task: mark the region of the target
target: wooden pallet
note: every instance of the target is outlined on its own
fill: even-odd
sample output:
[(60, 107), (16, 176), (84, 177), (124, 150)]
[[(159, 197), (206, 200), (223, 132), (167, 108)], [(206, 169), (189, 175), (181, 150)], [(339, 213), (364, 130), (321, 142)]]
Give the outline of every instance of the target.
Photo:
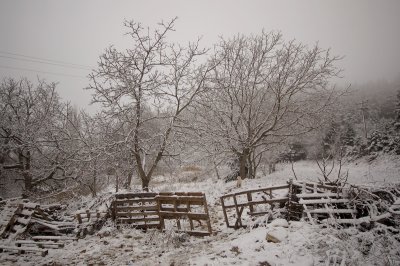
[[(251, 216), (255, 216), (264, 215), (270, 212), (268, 211), (257, 211), (257, 207), (261, 206), (261, 208), (266, 209), (273, 209), (275, 204), (283, 206), (286, 205), (289, 201), (288, 193), (290, 184), (285, 185), (277, 186), (256, 189), (243, 191), (235, 193), (226, 194), (221, 197), (221, 204), (223, 211), (225, 221), (227, 227), (238, 229), (247, 227), (247, 224), (244, 224), (242, 220), (242, 216), (246, 208), (247, 213)], [(284, 190), (282, 194), (286, 194), (286, 196), (281, 196), (277, 197), (275, 194), (276, 191), (281, 191)], [(229, 221), (233, 219), (233, 222)]]
[(301, 193), (295, 195), (299, 199), (299, 203), (303, 206), (304, 212), (304, 217), (308, 219), (310, 223), (315, 224), (317, 220), (326, 222), (332, 224), (347, 224), (355, 221), (356, 210), (350, 206), (350, 201), (343, 194), (340, 186), (336, 186), (313, 183), (308, 183), (307, 182), (294, 184), (300, 189)]
[(157, 207), (157, 203), (155, 198), (159, 193), (144, 192), (142, 193), (130, 193), (116, 194), (115, 199), (112, 204), (112, 217), (115, 222), (118, 226), (125, 225), (129, 225), (133, 227), (138, 229), (142, 229), (146, 230), (150, 228), (160, 228), (160, 220)]
[[(157, 204), (157, 209), (160, 219), (160, 229), (166, 229), (166, 220), (175, 221), (175, 224), (177, 231), (186, 233), (190, 235), (199, 236), (204, 236), (211, 235), (212, 231), (206, 198), (204, 193), (198, 192), (178, 192), (174, 193), (161, 193), (155, 197)], [(184, 226), (187, 220), (189, 226)], [(204, 221), (204, 224), (201, 222)]]

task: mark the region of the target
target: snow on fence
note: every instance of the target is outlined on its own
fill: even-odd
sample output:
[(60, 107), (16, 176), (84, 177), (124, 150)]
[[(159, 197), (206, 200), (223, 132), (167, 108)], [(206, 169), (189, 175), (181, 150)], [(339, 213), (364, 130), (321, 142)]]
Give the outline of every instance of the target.
[(327, 184), (309, 183), (306, 182), (302, 183), (297, 183), (293, 184), (297, 189), (296, 197), (299, 203), (303, 206), (305, 217), (309, 220), (311, 224), (315, 224), (315, 220), (321, 220), (325, 222), (336, 224), (351, 224), (355, 223), (356, 213), (357, 213), (347, 196), (344, 192), (342, 184)]
[[(204, 193), (198, 192), (191, 192), (159, 193), (145, 192), (143, 193), (132, 193), (116, 194), (113, 204), (112, 217), (115, 222), (118, 226), (128, 224), (135, 228), (146, 230), (150, 228), (166, 229), (166, 227), (171, 226), (179, 231), (187, 233), (191, 235), (209, 235), (212, 233), (211, 226), (206, 199)], [(172, 225), (171, 221), (175, 222)]]
[(177, 192), (173, 193), (160, 193), (156, 198), (159, 216), (160, 216), (160, 225), (161, 229), (166, 229), (166, 220), (172, 221), (176, 222), (176, 227), (180, 232), (184, 232), (190, 235), (201, 236), (212, 235), (212, 229), (205, 194), (200, 192)]
[(297, 220), (303, 217), (307, 219), (313, 224), (318, 220), (323, 222), (343, 224), (355, 223), (356, 210), (351, 205), (347, 195), (343, 193), (341, 184), (324, 184), (301, 182), (294, 183), (290, 180), (287, 185), (276, 186), (256, 189), (227, 194), (220, 198), (225, 221), (227, 226), (236, 229), (249, 226), (242, 221), (246, 218), (254, 219), (253, 217), (259, 215), (265, 215), (273, 212), (274, 208), (281, 208), (281, 213), (284, 212), (288, 220)]
[(157, 210), (157, 203), (155, 197), (159, 194), (150, 192), (146, 192), (142, 193), (130, 193), (116, 194), (115, 199), (112, 204), (113, 208), (112, 211), (112, 217), (115, 222), (118, 226), (121, 225), (128, 224), (138, 229), (160, 228), (160, 219)]
[(225, 221), (227, 226), (228, 227), (237, 229), (243, 227), (243, 228), (248, 226), (244, 223), (242, 219), (245, 214), (248, 214), (250, 217), (268, 214), (276, 205), (281, 207), (290, 201), (291, 196), (289, 194), (291, 186), (291, 181), (286, 185), (276, 186), (243, 191), (240, 192), (227, 194), (220, 197)]

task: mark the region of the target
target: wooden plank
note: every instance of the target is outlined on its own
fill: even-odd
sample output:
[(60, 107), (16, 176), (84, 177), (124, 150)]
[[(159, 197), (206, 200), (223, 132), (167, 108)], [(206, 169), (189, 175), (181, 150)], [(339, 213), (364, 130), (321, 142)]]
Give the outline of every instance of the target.
[(45, 240), (60, 241), (66, 241), (71, 240), (76, 241), (79, 239), (75, 237), (61, 236), (33, 236), (32, 239), (35, 240)]
[(174, 204), (175, 199), (177, 203), (178, 204), (186, 204), (186, 202), (190, 202), (192, 206), (193, 205), (203, 205), (203, 197), (195, 196), (176, 196), (172, 195), (174, 196), (157, 196), (156, 199), (159, 202), (163, 204)]
[(130, 204), (130, 205), (142, 203), (147, 202), (155, 202), (155, 198), (142, 198), (140, 199), (132, 199), (116, 200), (114, 201), (116, 206), (120, 206), (126, 204)]
[(249, 215), (251, 216), (264, 215), (270, 213), (269, 211), (263, 211), (261, 212), (250, 212)]
[(19, 240), (14, 242), (17, 247), (21, 247), (22, 245), (29, 246), (36, 246), (40, 248), (62, 248), (64, 247), (64, 243), (59, 243), (48, 241), (43, 242), (39, 242), (28, 240)]
[(157, 209), (157, 205), (144, 205), (140, 206), (116, 206), (116, 211), (120, 212), (129, 211), (156, 211)]
[(141, 218), (127, 218), (121, 217), (116, 219), (118, 220), (116, 221), (127, 223), (134, 223), (143, 222), (156, 221), (160, 221), (160, 218), (158, 217)]
[[(181, 212), (189, 212), (189, 209), (186, 207), (178, 207), (177, 206), (176, 211)], [(172, 207), (167, 207), (161, 206), (161, 209), (164, 211), (174, 211), (176, 210)], [(186, 203), (189, 204), (191, 203)]]
[(17, 251), (21, 254), (25, 253), (26, 252), (33, 252), (40, 253), (43, 257), (47, 255), (48, 254), (48, 250), (38, 249), (38, 248), (20, 247), (12, 246), (0, 245), (0, 252), (3, 252), (3, 250), (12, 250)]
[(158, 195), (158, 193), (152, 192), (145, 192), (141, 193), (119, 193), (115, 194), (116, 199), (127, 199), (144, 198), (153, 198)]
[(212, 234), (212, 232), (202, 231), (197, 231), (191, 230), (193, 231), (185, 231), (183, 232), (189, 234), (187, 235), (196, 236), (208, 236)]
[(341, 195), (337, 193), (332, 193), (328, 192), (326, 193), (305, 193), (297, 194), (295, 195), (299, 198), (317, 198), (334, 197), (341, 197)]
[(143, 216), (158, 216), (158, 211), (149, 211), (145, 212), (120, 212), (116, 213), (116, 216), (117, 218), (122, 217), (126, 217)]
[[(250, 202), (240, 203), (237, 204), (238, 207), (244, 207), (252, 205), (263, 204), (267, 203), (269, 204), (271, 203), (284, 202), (288, 201), (288, 197), (284, 197), (280, 198), (269, 199), (254, 201)], [(225, 208), (232, 208), (236, 207), (235, 204), (233, 205), (225, 205)]]
[(179, 212), (174, 212), (160, 211), (159, 213), (160, 217), (164, 218), (165, 219), (170, 219), (187, 217), (191, 219), (198, 220), (204, 220), (208, 219), (209, 216), (205, 213), (197, 213)]
[(227, 214), (225, 205), (224, 198), (221, 197), (220, 200), (221, 200), (221, 204), (224, 216), (225, 222), (226, 222), (226, 226), (229, 228), (230, 227), (229, 220)]
[(329, 214), (329, 213), (334, 214), (349, 214), (358, 213), (354, 210), (350, 209), (340, 209), (324, 208), (320, 208), (322, 209), (317, 209), (309, 210), (310, 213), (314, 213)]
[(306, 205), (303, 205), (304, 209), (305, 212), (308, 218), (310, 223), (313, 225), (315, 225), (314, 220), (311, 215)]
[(258, 189), (248, 190), (240, 192), (232, 193), (221, 196), (223, 198), (231, 197), (235, 196), (244, 195), (250, 192), (251, 193), (261, 192), (265, 192), (270, 190), (273, 191), (273, 190), (288, 189), (289, 187), (289, 185), (282, 185), (278, 186), (275, 186), (263, 188)]
[(349, 200), (347, 199), (320, 199), (308, 200), (300, 199), (299, 203), (304, 205), (307, 204), (317, 204), (334, 203), (349, 203)]

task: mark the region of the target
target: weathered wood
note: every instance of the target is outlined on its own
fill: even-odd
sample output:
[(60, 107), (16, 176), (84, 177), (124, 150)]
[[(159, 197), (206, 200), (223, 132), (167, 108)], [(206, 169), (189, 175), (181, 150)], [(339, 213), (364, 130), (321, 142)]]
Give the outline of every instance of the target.
[(344, 198), (335, 199), (327, 198), (321, 198), (323, 199), (318, 199), (308, 200), (300, 199), (299, 203), (304, 205), (307, 204), (318, 204), (333, 203), (337, 204), (338, 203), (349, 203), (349, 200)]
[(20, 247), (12, 246), (0, 245), (0, 252), (4, 252), (2, 251), (5, 250), (18, 251), (19, 254), (23, 254), (26, 252), (40, 253), (43, 257), (47, 255), (48, 254), (48, 250), (38, 249), (38, 248)]
[(62, 236), (33, 236), (32, 239), (35, 240), (43, 240), (60, 241), (78, 241), (78, 238), (74, 237)]
[(286, 189), (290, 186), (288, 185), (282, 185), (278, 186), (271, 186), (271, 187), (255, 189), (243, 191), (235, 193), (231, 193), (223, 195), (222, 198), (233, 197), (235, 194), (235, 196), (244, 195), (248, 193), (252, 193), (251, 194), (258, 192), (263, 192), (271, 190), (273, 191), (274, 190)]
[(62, 248), (64, 247), (64, 243), (59, 243), (50, 241), (46, 241), (40, 242), (29, 240), (18, 240), (14, 242), (17, 247), (21, 247), (22, 245), (31, 246), (36, 246), (40, 248)]
[(159, 215), (158, 211), (147, 211), (145, 212), (119, 212), (116, 214), (116, 218), (119, 219), (121, 217), (126, 217), (143, 216), (157, 216)]
[[(277, 190), (288, 189), (289, 191), (289, 184), (285, 185), (275, 186), (270, 187), (255, 189), (243, 191), (240, 192), (227, 194), (220, 197), (222, 209), (223, 211), (225, 222), (228, 227), (236, 228), (240, 227), (245, 228), (246, 226), (242, 221), (241, 217), (243, 212), (245, 208), (249, 208), (249, 212), (248, 212), (250, 216), (261, 215), (269, 212), (256, 212), (254, 206), (259, 205), (267, 204), (271, 206), (275, 203), (285, 203), (289, 201), (289, 197), (280, 197), (278, 198), (274, 197), (273, 191)], [(233, 227), (230, 223), (228, 213), (229, 209), (234, 209), (235, 215), (236, 213), (236, 217)], [(243, 200), (239, 203), (237, 198), (241, 196), (245, 196), (245, 202)], [(227, 199), (231, 199), (229, 203), (226, 202)], [(262, 199), (254, 199), (261, 196)], [(233, 200), (233, 204), (231, 203)]]
[[(182, 231), (182, 225), (181, 220), (189, 220), (190, 230), (183, 230), (183, 232), (190, 234), (194, 232), (192, 235), (196, 235), (196, 228), (192, 220), (198, 220), (201, 226), (201, 221), (205, 221), (207, 226), (207, 233), (201, 233), (201, 235), (211, 235), (212, 233), (210, 218), (209, 217), (207, 204), (205, 196), (203, 193), (190, 193), (180, 192), (174, 193), (170, 192), (168, 193), (162, 193), (158, 196), (156, 196), (157, 204), (158, 211), (160, 216), (160, 225), (163, 230), (165, 227), (165, 220), (175, 220), (176, 222), (177, 231)], [(198, 208), (203, 206), (203, 212), (193, 212), (192, 207), (194, 206)]]
[(132, 206), (118, 206), (118, 204), (115, 208), (117, 212), (140, 211), (147, 211), (145, 212), (152, 211), (157, 211), (157, 205), (150, 205)]

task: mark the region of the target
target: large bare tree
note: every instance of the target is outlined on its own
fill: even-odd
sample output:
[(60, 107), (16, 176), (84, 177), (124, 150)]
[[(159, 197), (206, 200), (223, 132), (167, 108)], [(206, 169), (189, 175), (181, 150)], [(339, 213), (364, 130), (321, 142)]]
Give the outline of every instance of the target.
[(114, 120), (118, 120), (118, 130), (114, 133), (124, 135), (115, 143), (128, 150), (127, 154), (132, 154), (132, 161), (124, 162), (135, 166), (137, 173), (141, 180), (143, 189), (147, 190), (152, 176), (160, 160), (165, 156), (171, 156), (168, 151), (174, 137), (176, 125), (182, 113), (204, 89), (207, 78), (213, 67), (203, 57), (207, 51), (199, 47), (199, 40), (184, 47), (172, 43), (167, 40), (167, 36), (174, 30), (175, 18), (169, 22), (159, 24), (158, 28), (153, 31), (133, 21), (126, 21), (125, 25), (132, 40), (132, 47), (124, 51), (120, 51), (110, 46), (100, 58), (97, 69), (90, 76), (91, 82), (89, 89), (93, 90), (93, 102), (101, 104), (104, 117)]
[(341, 58), (330, 55), (329, 50), (323, 50), (317, 45), (310, 48), (295, 41), (285, 42), (280, 33), (269, 33), (263, 32), (259, 35), (245, 36), (239, 35), (231, 39), (222, 38), (215, 49), (214, 60), (219, 63), (213, 72), (212, 85), (198, 100), (192, 112), (201, 143), (209, 143), (213, 151), (236, 158), (238, 162), (241, 176), (245, 177), (249, 174), (247, 169), (257, 157), (272, 145), (281, 141), (287, 137), (302, 134), (318, 126), (320, 114), (332, 103), (337, 95), (333, 87), (328, 85), (330, 78), (338, 76), (339, 70), (334, 63)]

